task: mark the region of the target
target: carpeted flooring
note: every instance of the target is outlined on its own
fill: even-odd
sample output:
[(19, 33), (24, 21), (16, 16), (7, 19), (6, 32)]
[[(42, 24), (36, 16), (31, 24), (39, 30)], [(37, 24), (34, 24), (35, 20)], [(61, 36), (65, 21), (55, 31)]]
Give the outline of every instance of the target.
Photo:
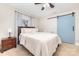
[(79, 46), (74, 45), (70, 44), (63, 43), (63, 44), (59, 46), (55, 54), (55, 56), (79, 56)]
[[(56, 52), (55, 52), (54, 56), (79, 56), (79, 46), (77, 46), (70, 44), (64, 43), (58, 47)], [(13, 48), (6, 51), (4, 53), (0, 53), (0, 56), (31, 56), (33, 55), (29, 52), (23, 47), (19, 45), (15, 48)]]

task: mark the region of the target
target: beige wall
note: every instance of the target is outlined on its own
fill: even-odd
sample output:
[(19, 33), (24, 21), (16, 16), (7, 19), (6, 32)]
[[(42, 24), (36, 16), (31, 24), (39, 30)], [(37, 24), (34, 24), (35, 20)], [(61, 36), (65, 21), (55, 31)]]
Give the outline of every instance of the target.
[(40, 26), (39, 27), (40, 31), (46, 32), (50, 32), (57, 33), (57, 18), (53, 18), (51, 19), (43, 18), (45, 19), (41, 19), (40, 22)]
[(79, 9), (77, 12), (76, 10), (75, 19), (75, 44), (78, 45), (79, 45)]
[(38, 27), (39, 23), (39, 19), (35, 18), (31, 18), (32, 20), (32, 26), (39, 28)]
[(15, 19), (14, 10), (11, 8), (5, 6), (1, 4), (0, 5), (0, 39), (4, 38), (2, 37), (7, 37), (8, 35), (8, 28), (11, 28), (12, 30), (12, 36), (14, 36), (14, 31), (15, 33), (14, 29), (15, 31), (14, 27), (15, 29), (14, 25), (15, 26), (14, 22), (15, 24)]

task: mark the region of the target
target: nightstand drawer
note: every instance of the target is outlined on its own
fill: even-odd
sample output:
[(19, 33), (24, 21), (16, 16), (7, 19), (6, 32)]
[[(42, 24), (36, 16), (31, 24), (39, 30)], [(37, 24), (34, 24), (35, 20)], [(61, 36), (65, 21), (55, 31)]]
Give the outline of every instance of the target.
[(9, 45), (17, 43), (16, 42), (16, 40), (3, 40), (2, 43), (4, 45)]
[(8, 49), (13, 47), (15, 46), (11, 44), (9, 45), (5, 45), (4, 44), (3, 49)]

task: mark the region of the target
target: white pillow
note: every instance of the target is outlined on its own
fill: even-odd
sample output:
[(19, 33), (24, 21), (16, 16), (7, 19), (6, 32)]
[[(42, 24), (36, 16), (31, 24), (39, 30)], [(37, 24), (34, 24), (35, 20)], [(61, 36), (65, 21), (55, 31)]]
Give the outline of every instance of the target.
[(21, 31), (21, 33), (29, 33), (38, 32), (38, 29), (36, 28), (22, 28)]

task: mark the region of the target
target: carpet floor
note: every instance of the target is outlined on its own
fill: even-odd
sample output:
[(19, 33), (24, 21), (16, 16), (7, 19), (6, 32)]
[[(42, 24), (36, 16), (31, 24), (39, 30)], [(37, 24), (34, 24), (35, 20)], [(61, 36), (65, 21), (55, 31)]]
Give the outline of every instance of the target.
[[(55, 52), (54, 56), (79, 56), (79, 46), (77, 46), (70, 44), (64, 43), (60, 45), (58, 46), (60, 47), (58, 47), (56, 52)], [(15, 48), (13, 48), (8, 50), (3, 53), (0, 53), (0, 56), (31, 56), (33, 55), (29, 52), (23, 47), (19, 45)]]

